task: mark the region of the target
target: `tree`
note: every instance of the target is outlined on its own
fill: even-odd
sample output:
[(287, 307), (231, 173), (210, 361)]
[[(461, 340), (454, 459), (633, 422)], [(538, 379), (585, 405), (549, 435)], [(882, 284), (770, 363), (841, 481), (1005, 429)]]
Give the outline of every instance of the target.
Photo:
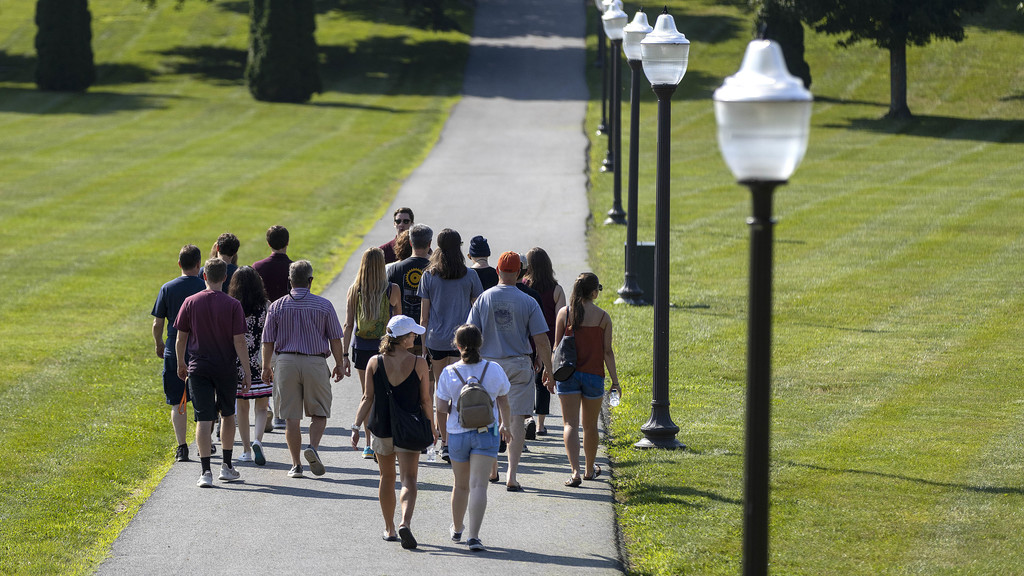
[(257, 100), (300, 103), (308, 101), (313, 93), (321, 93), (322, 87), (319, 71), (318, 49), (315, 38), (315, 10), (313, 0), (250, 0), (251, 18), (251, 33), (249, 54), (245, 75), (250, 91)]
[(93, 53), (91, 46), (91, 16), (88, 6), (88, 0), (38, 0), (36, 6), (37, 33), (35, 39), (37, 62), (35, 74), (37, 86), (44, 90), (84, 92), (95, 80), (95, 69)]
[(766, 39), (771, 40), (779, 44), (783, 52), (787, 67), (790, 73), (802, 79), (805, 88), (810, 88), (812, 79), (809, 65), (804, 58), (805, 49), (804, 42), (804, 29), (794, 5), (793, 0), (761, 0), (757, 10), (757, 27), (761, 36)]
[(924, 46), (936, 38), (959, 42), (964, 39), (963, 16), (983, 11), (990, 0), (861, 0), (853, 3), (848, 0), (798, 0), (798, 7), (804, 20), (816, 31), (832, 35), (846, 35), (837, 45), (846, 47), (863, 40), (871, 40), (877, 47), (890, 51), (890, 106), (886, 118), (908, 118), (912, 116), (907, 103), (907, 76), (906, 53), (907, 46)]

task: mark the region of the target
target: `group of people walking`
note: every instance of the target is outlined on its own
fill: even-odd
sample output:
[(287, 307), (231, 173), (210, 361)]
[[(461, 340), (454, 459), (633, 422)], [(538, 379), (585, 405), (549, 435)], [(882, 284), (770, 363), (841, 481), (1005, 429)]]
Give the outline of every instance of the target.
[[(197, 485), (212, 487), (213, 422), (219, 417), (222, 458), (219, 480), (231, 482), (241, 477), (233, 465), (235, 419), (244, 448), (236, 462), (266, 463), (262, 434), (271, 429), (270, 402), (273, 397), (275, 415), (283, 419), (293, 478), (304, 475), (303, 458), (314, 476), (326, 473), (317, 451), (332, 410), (331, 382), (356, 374), (363, 393), (350, 431), (354, 450), (365, 436), (362, 457), (375, 460), (380, 472), (378, 495), (384, 522), (383, 539), (416, 548), (411, 524), (415, 507), (420, 449), (408, 446), (394, 433), (399, 409), (427, 420), (442, 459), (452, 464), (453, 478), (450, 536), (477, 551), (485, 549), (479, 536), (490, 483), (500, 483), (498, 453), (507, 449), (506, 491), (522, 491), (517, 475), (527, 436), (544, 435), (551, 394), (558, 395), (563, 415), (563, 439), (570, 466), (569, 488), (602, 474), (596, 461), (599, 418), (607, 374), (617, 391), (611, 318), (593, 302), (603, 289), (594, 273), (579, 274), (568, 299), (556, 280), (546, 251), (535, 247), (524, 256), (504, 251), (492, 269), (487, 239), (476, 235), (464, 255), (461, 234), (445, 227), (436, 237), (429, 226), (415, 223), (412, 209), (400, 207), (394, 214), (396, 239), (365, 251), (347, 297), (344, 323), (340, 322), (331, 302), (309, 291), (313, 276), (311, 263), (287, 258), (288, 231), (277, 225), (266, 232), (272, 255), (249, 266), (237, 267), (238, 240), (231, 234), (221, 235), (201, 269), (199, 248), (187, 244), (178, 255), (182, 275), (162, 286), (153, 309), (156, 351), (164, 360), (164, 389), (178, 445), (175, 459), (187, 461), (184, 405), (192, 400), (202, 472)], [(577, 370), (567, 381), (556, 382), (552, 375), (552, 350), (567, 334), (576, 338)], [(303, 450), (299, 425), (303, 415), (310, 418), (308, 442)], [(254, 407), (253, 434), (249, 431), (249, 403)], [(401, 503), (400, 523), (395, 526), (395, 508)], [(584, 464), (579, 463), (581, 423)], [(333, 371), (328, 368), (327, 356), (334, 357)], [(396, 499), (395, 479), (402, 485)]]

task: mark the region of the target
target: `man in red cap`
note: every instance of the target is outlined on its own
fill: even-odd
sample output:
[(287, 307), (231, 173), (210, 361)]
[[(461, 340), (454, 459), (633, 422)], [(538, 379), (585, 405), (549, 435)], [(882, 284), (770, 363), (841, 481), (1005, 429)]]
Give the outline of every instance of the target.
[[(543, 370), (544, 382), (551, 381), (551, 345), (547, 336), (547, 325), (540, 307), (535, 300), (518, 289), (516, 285), (521, 267), (520, 256), (514, 252), (505, 252), (499, 257), (498, 266), (499, 284), (481, 294), (472, 307), (467, 322), (478, 327), (483, 334), (483, 345), (480, 350), (481, 356), (502, 366), (511, 384), (508, 395), (511, 411), (511, 420), (508, 424), (512, 434), (512, 441), (508, 447), (507, 491), (517, 492), (522, 489), (516, 478), (525, 435), (524, 419), (534, 412), (534, 373)], [(531, 360), (531, 337), (537, 351), (537, 361)]]

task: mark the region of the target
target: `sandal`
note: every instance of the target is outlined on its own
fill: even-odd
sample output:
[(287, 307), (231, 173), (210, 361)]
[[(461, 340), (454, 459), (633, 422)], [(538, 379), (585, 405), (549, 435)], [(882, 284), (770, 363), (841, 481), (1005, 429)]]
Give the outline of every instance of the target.
[(382, 536), (382, 540), (389, 542), (395, 542), (399, 540), (399, 538), (397, 535), (393, 535), (389, 534), (385, 531)]
[(595, 463), (594, 467), (594, 471), (593, 475), (589, 476), (584, 476), (583, 479), (588, 481), (593, 480), (597, 478), (601, 475), (602, 470), (600, 466)]
[(579, 487), (582, 483), (582, 478), (578, 476), (573, 476), (564, 482), (565, 487)]
[(489, 478), (489, 482), (492, 483), (496, 483), (500, 482), (500, 475), (496, 475), (494, 476)]
[(522, 491), (522, 487), (519, 483), (515, 485), (507, 485), (505, 489), (509, 492), (518, 492)]

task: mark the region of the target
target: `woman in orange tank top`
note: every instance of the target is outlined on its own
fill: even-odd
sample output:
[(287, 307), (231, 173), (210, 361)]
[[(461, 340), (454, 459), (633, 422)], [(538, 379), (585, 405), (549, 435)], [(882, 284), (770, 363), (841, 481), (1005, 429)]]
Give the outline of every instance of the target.
[[(611, 390), (621, 391), (616, 371), (612, 340), (612, 323), (609, 315), (594, 303), (603, 288), (594, 273), (582, 273), (574, 283), (569, 305), (559, 311), (556, 320), (554, 346), (558, 345), (563, 336), (574, 335), (577, 349), (577, 370), (570, 379), (556, 384), (556, 391), (562, 407), (564, 444), (572, 473), (564, 485), (572, 487), (579, 486), (583, 480), (593, 480), (601, 474), (601, 468), (596, 462), (599, 435), (597, 425), (604, 394), (605, 367), (612, 382)], [(578, 430), (582, 418), (583, 429), (583, 447), (585, 459), (585, 473), (581, 478), (579, 463), (580, 440)]]

